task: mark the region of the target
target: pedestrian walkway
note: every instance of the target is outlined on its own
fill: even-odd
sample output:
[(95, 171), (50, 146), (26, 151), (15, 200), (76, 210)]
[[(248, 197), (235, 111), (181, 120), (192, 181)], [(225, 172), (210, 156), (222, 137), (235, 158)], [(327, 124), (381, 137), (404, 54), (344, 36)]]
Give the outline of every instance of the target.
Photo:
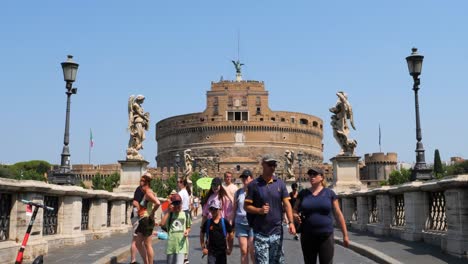
[[(422, 242), (406, 241), (396, 238), (384, 236), (377, 236), (371, 233), (352, 230), (348, 232), (351, 243), (350, 248), (372, 259), (375, 259), (380, 256), (384, 257), (387, 263), (413, 263), (436, 264), (448, 263), (453, 264), (466, 264), (468, 261), (443, 253), (439, 247), (433, 246)], [(335, 240), (340, 244), (342, 240), (342, 234), (340, 230), (336, 228), (335, 233)]]
[[(339, 245), (335, 246), (335, 256), (334, 263), (338, 264), (351, 263), (417, 263), (430, 264), (449, 263), (457, 264), (466, 263), (466, 261), (443, 253), (440, 248), (420, 242), (409, 242), (390, 237), (378, 236), (365, 232), (349, 231), (351, 244), (349, 250)], [(119, 257), (120, 262), (113, 263), (129, 263), (129, 247), (131, 239), (131, 232), (123, 234), (118, 234), (102, 239), (89, 241), (85, 244), (78, 246), (70, 246), (49, 251), (49, 253), (44, 259), (44, 264), (70, 264), (109, 263), (111, 259)], [(293, 239), (293, 237), (285, 232), (284, 243), (284, 249), (287, 264), (303, 263), (300, 242)], [(192, 227), (192, 231), (189, 237), (190, 241), (190, 263), (206, 263), (206, 256), (203, 260), (199, 243), (200, 220), (196, 220)], [(165, 253), (166, 241), (154, 238), (153, 247), (155, 251), (155, 264), (167, 263)], [(240, 263), (240, 251), (235, 238), (234, 249), (232, 255), (228, 257), (228, 263)], [(335, 236), (336, 242), (341, 242), (341, 231), (335, 230)], [(142, 263), (140, 257), (138, 262)]]
[[(285, 233), (284, 241), (285, 261), (288, 264), (304, 264), (303, 260), (302, 253), (299, 241), (293, 239), (293, 236)], [(189, 259), (191, 264), (207, 263), (207, 258), (202, 258), (202, 254), (199, 241), (200, 225), (200, 221), (196, 221), (192, 226), (192, 230), (189, 236), (190, 242), (190, 250)], [(339, 264), (359, 263), (366, 264), (374, 264), (375, 262), (361, 255), (340, 246), (335, 246), (335, 256), (334, 263)], [(152, 245), (155, 253), (154, 264), (161, 264), (166, 263), (166, 256), (165, 251), (166, 245), (166, 241), (160, 241)], [(228, 264), (236, 264), (240, 263), (240, 250), (237, 242), (237, 238), (235, 238), (234, 248), (232, 254), (228, 258)], [(117, 262), (118, 264), (130, 263), (130, 259), (128, 256), (125, 261)], [(143, 263), (140, 257), (136, 258), (139, 263)]]

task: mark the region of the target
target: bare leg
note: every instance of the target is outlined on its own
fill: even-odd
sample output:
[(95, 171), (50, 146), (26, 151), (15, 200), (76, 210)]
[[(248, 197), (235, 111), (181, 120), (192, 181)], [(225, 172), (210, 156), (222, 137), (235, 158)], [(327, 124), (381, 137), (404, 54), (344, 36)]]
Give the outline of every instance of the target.
[(248, 237), (240, 237), (238, 238), (239, 242), (239, 246), (241, 255), (240, 263), (243, 264), (247, 264), (249, 263), (248, 256)]
[(146, 249), (146, 256), (147, 256), (145, 264), (152, 264), (153, 262), (154, 256), (154, 252), (152, 246), (152, 237), (151, 235), (145, 238), (145, 240), (144, 245)]
[(144, 245), (144, 236), (140, 233), (139, 232), (136, 238), (136, 243), (135, 243), (138, 250), (145, 264), (148, 262), (146, 262), (147, 256), (146, 258), (147, 254), (146, 249)]
[(130, 253), (131, 251), (131, 263), (136, 262), (136, 258), (137, 250), (138, 250), (136, 244), (137, 237), (135, 236), (133, 236), (131, 244)]
[(249, 236), (251, 237), (248, 237), (248, 250), (250, 257), (252, 263), (255, 263), (255, 254), (254, 249), (253, 236)]

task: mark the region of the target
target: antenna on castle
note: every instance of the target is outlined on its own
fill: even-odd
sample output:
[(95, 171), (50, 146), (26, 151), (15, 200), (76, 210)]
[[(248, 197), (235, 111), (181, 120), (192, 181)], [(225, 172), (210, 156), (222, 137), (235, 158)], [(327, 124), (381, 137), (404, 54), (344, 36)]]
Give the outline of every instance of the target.
[(240, 61), (240, 31), (238, 28), (238, 49), (237, 60)]
[(237, 61), (232, 60), (232, 64), (233, 63), (236, 70), (236, 81), (238, 82), (242, 81), (241, 66), (245, 65), (241, 63), (240, 60), (240, 33), (238, 30), (238, 56)]

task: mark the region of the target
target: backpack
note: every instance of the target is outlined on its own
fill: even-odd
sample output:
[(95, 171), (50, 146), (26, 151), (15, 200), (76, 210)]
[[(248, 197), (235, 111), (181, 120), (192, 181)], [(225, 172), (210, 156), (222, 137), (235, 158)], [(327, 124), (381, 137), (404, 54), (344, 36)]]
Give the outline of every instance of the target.
[[(172, 224), (175, 219), (173, 219), (173, 212), (170, 212), (169, 219), (169, 223), (167, 225), (161, 226), (161, 228), (163, 231), (168, 232), (168, 229), (165, 227), (168, 226), (172, 225)], [(186, 224), (187, 222), (187, 221), (190, 217), (190, 216), (188, 212), (184, 211), (186, 219)]]
[[(205, 234), (206, 240), (205, 240), (208, 245), (209, 237), (209, 230), (211, 223), (212, 218), (209, 218), (205, 223), (206, 227)], [(221, 220), (222, 229), (224, 237), (228, 236), (227, 235), (226, 227), (225, 225), (224, 218), (221, 218), (220, 222)]]

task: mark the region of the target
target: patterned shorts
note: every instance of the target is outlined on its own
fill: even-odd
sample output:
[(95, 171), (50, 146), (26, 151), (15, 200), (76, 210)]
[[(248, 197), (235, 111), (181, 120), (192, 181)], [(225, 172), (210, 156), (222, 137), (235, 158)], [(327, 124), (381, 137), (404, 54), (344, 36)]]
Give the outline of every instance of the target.
[(255, 255), (256, 263), (261, 264), (283, 264), (285, 263), (284, 259), (284, 255), (282, 249), (282, 236), (279, 234), (275, 234), (268, 236), (258, 233), (254, 233), (254, 241)]

